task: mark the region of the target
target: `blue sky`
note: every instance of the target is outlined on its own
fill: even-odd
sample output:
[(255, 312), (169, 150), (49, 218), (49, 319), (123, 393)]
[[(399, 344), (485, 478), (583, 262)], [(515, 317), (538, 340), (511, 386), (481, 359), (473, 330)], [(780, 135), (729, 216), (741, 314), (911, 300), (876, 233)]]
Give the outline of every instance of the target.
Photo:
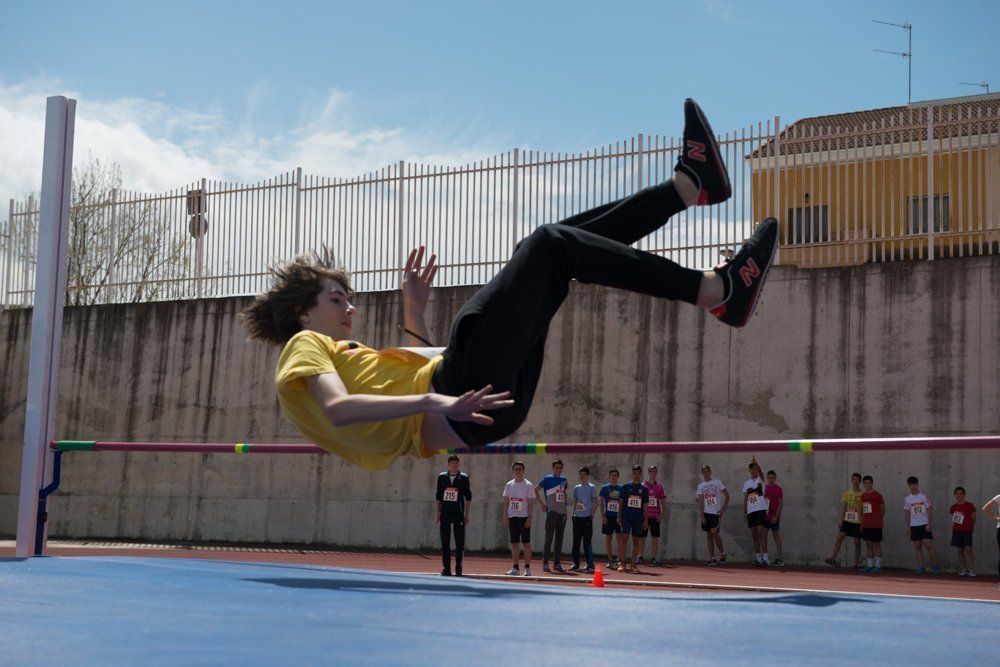
[(404, 158), (444, 163), (474, 159), (517, 146), (565, 151), (582, 150), (639, 132), (680, 132), (680, 101), (689, 94), (703, 103), (718, 132), (779, 115), (787, 122), (801, 117), (905, 103), (907, 66), (902, 58), (872, 53), (872, 49), (906, 50), (905, 31), (870, 23), (871, 18), (914, 23), (914, 101), (979, 93), (957, 82), (986, 80), (1000, 92), (999, 2), (968, 0), (949, 2), (819, 2), (708, 0), (684, 2), (403, 2), (387, 0), (372, 2), (16, 2), (5, 0), (0, 11), (0, 149), (0, 200), (30, 191), (40, 172), (41, 124), (45, 94), (69, 94), (79, 99), (77, 151), (121, 162), (127, 182), (140, 189), (158, 189), (208, 176), (252, 181), (300, 165), (312, 173), (347, 176)]

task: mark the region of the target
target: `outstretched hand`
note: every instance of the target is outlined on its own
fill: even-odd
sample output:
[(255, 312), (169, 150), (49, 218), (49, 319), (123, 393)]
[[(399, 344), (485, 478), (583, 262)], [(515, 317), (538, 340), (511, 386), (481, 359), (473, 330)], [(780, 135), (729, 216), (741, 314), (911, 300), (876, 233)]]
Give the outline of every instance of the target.
[(421, 315), (426, 307), (430, 292), (432, 283), (438, 269), (436, 262), (436, 254), (431, 254), (426, 265), (422, 267), (426, 246), (421, 246), (411, 250), (404, 269), (402, 279), (402, 288), (404, 304), (404, 308)]
[(435, 394), (437, 405), (434, 411), (455, 421), (470, 422), (482, 425), (490, 425), (494, 422), (493, 418), (481, 413), (485, 411), (501, 409), (513, 406), (514, 402), (509, 391), (491, 394), (492, 385), (488, 385), (477, 391), (469, 391), (457, 397)]

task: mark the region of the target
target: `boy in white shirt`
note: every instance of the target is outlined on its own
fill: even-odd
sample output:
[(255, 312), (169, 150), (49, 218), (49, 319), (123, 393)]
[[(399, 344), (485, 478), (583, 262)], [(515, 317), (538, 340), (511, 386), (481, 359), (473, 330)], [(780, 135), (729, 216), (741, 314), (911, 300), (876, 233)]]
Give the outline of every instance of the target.
[[(704, 565), (714, 566), (726, 560), (722, 539), (719, 533), (721, 526), (721, 518), (729, 503), (729, 494), (721, 480), (713, 479), (711, 468), (707, 465), (703, 465), (701, 471), (703, 482), (698, 485), (696, 494), (701, 521), (701, 526), (706, 535), (708, 550), (708, 559)], [(715, 557), (715, 546), (719, 551), (719, 561)]]
[(904, 499), (904, 511), (911, 538), (916, 552), (917, 568), (914, 574), (922, 574), (926, 572), (922, 552), (925, 547), (931, 559), (933, 574), (940, 574), (941, 570), (933, 547), (932, 524), (932, 505), (928, 497), (919, 491), (918, 478), (913, 475), (907, 478), (910, 494)]
[(503, 491), (504, 503), (503, 522), (509, 529), (513, 566), (506, 574), (512, 576), (519, 576), (519, 561), (523, 551), (524, 565), (524, 576), (531, 576), (530, 567), (531, 554), (530, 539), (531, 517), (533, 507), (534, 487), (524, 476), (524, 462), (514, 461), (512, 468), (515, 478), (507, 482)]
[(749, 466), (750, 478), (744, 482), (742, 489), (744, 496), (744, 521), (751, 531), (755, 557), (753, 564), (757, 566), (769, 566), (766, 544), (766, 517), (768, 505), (767, 499), (764, 493), (765, 484), (762, 471), (753, 456)]

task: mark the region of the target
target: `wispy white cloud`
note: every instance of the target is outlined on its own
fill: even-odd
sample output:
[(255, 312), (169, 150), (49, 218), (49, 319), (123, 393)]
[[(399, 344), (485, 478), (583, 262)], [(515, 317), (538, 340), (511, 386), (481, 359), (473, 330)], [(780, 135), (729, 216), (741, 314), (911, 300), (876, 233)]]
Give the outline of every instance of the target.
[(39, 188), (43, 144), (45, 97), (61, 93), (78, 100), (74, 158), (78, 164), (90, 156), (121, 165), (125, 188), (146, 192), (158, 192), (183, 186), (203, 178), (253, 183), (300, 166), (309, 174), (337, 177), (358, 175), (401, 160), (458, 165), (490, 155), (507, 146), (480, 133), (435, 127), (430, 119), (416, 119), (413, 124), (387, 127), (365, 121), (362, 106), (348, 91), (332, 89), (319, 100), (302, 104), (294, 124), (273, 135), (255, 131), (255, 118), (274, 90), (266, 81), (257, 82), (248, 92), (243, 117), (229, 118), (220, 108), (211, 106), (196, 110), (168, 102), (160, 93), (151, 99), (135, 98), (100, 99), (81, 91), (68, 90), (56, 79), (38, 79), (15, 84), (0, 83), (0, 200), (20, 199)]

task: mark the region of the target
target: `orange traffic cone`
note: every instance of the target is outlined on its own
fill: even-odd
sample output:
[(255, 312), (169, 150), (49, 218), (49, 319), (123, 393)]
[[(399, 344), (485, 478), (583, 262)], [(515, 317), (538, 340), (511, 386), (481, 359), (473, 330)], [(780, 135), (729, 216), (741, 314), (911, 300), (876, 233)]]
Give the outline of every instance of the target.
[(598, 564), (590, 586), (593, 587), (605, 587), (604, 576), (600, 564)]

